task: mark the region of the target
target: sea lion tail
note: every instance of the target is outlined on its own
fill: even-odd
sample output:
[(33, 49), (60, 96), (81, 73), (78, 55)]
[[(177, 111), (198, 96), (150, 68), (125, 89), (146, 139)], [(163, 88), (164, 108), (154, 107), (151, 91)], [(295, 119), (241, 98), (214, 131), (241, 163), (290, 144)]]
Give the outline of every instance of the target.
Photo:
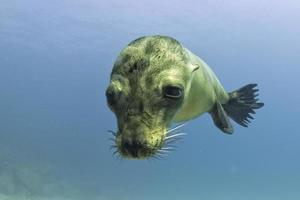
[(255, 114), (255, 109), (258, 109), (264, 106), (264, 103), (260, 102), (257, 101), (260, 100), (255, 97), (259, 96), (257, 92), (260, 90), (254, 88), (258, 85), (256, 84), (249, 84), (239, 89), (229, 93), (229, 97), (230, 97), (229, 101), (225, 104), (222, 105), (225, 111), (229, 117), (242, 126), (247, 127), (250, 122), (250, 119), (254, 119), (252, 118), (254, 117), (249, 114)]

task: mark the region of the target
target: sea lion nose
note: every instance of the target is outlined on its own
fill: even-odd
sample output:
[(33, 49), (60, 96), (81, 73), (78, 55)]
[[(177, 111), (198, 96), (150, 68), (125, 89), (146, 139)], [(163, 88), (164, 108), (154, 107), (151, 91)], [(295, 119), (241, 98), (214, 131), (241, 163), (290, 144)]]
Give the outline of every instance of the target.
[(123, 147), (130, 155), (134, 157), (138, 157), (138, 153), (141, 148), (143, 147), (142, 142), (138, 141), (139, 140), (134, 140), (130, 142), (131, 141), (125, 140), (123, 143)]

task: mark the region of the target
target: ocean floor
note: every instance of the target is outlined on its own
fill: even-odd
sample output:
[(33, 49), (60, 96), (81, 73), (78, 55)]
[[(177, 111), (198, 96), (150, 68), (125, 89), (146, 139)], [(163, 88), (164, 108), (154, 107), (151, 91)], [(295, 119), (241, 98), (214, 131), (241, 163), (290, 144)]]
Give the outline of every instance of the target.
[(89, 191), (79, 183), (75, 183), (63, 177), (59, 176), (55, 173), (55, 167), (48, 163), (33, 161), (21, 161), (17, 159), (13, 159), (14, 157), (10, 151), (0, 146), (0, 200), (72, 200), (102, 200), (106, 199), (93, 192)]

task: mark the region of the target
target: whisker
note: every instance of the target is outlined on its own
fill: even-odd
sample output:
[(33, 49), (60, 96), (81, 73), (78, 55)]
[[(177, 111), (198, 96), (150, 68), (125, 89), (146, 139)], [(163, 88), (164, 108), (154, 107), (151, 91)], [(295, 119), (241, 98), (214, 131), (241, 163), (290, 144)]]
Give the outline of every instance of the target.
[(117, 134), (116, 132), (111, 130), (106, 130), (114, 136), (118, 135)]
[(160, 149), (159, 148), (158, 153), (166, 154), (170, 153), (168, 150), (164, 149)]
[(157, 157), (159, 156), (154, 156), (156, 155), (152, 156), (151, 158), (157, 160), (161, 160)]
[(118, 150), (115, 150), (113, 153), (113, 155), (116, 155), (118, 152)]
[(161, 160), (165, 158), (160, 154), (155, 154), (153, 157), (159, 160)]
[(166, 139), (163, 140), (168, 140), (175, 137), (187, 135), (187, 133), (178, 133), (176, 134), (170, 135), (164, 138)]
[(116, 149), (117, 147), (117, 145), (111, 145), (109, 149), (112, 150), (112, 149)]
[(176, 130), (184, 126), (186, 123), (182, 123), (184, 124), (180, 124), (175, 127), (171, 129), (167, 130), (166, 134), (168, 134), (174, 131), (175, 130)]
[(183, 139), (182, 137), (178, 137), (176, 138), (172, 138), (164, 141), (164, 145), (168, 145), (176, 143)]
[(176, 148), (170, 147), (164, 147), (160, 149), (162, 150), (166, 150), (169, 151), (167, 150), (172, 151), (176, 150)]
[(170, 147), (175, 149), (179, 148), (177, 146), (169, 144), (165, 144), (164, 147)]
[[(166, 136), (164, 139), (162, 147), (158, 150), (157, 149), (157, 153), (152, 157), (155, 157), (157, 159), (161, 159), (168, 155), (169, 154), (173, 151), (177, 150), (177, 146), (171, 145), (172, 143), (176, 143), (177, 141), (182, 139), (181, 135), (182, 136), (187, 135), (187, 133), (179, 132), (181, 133), (177, 133), (170, 135)], [(180, 124), (174, 128), (167, 131), (167, 134), (176, 130), (180, 128), (186, 124)]]
[(177, 143), (181, 140), (183, 140), (183, 138), (182, 137), (179, 137), (175, 138), (171, 138), (167, 140), (164, 140), (164, 141), (163, 145), (166, 146), (164, 145), (169, 145)]

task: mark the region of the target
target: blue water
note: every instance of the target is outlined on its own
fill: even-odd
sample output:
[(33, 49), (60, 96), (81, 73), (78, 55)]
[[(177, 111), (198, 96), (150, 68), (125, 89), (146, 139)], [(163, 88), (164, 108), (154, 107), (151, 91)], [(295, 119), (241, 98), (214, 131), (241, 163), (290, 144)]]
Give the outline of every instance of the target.
[[(205, 0), (172, 1), (94, 0), (53, 0), (49, 1), (27, 0), (2, 0), (0, 6), (0, 200), (45, 200), (66, 200), (169, 200), (300, 200), (300, 133), (299, 129), (300, 99), (300, 55), (300, 3), (296, 0), (209, 1)], [(180, 144), (178, 150), (163, 160), (153, 161), (118, 160), (113, 157), (109, 147), (110, 143), (107, 129), (116, 129), (115, 117), (107, 107), (104, 93), (109, 81), (110, 71), (118, 53), (132, 40), (138, 37), (153, 34), (162, 34), (174, 37), (209, 64), (229, 92), (248, 83), (258, 83), (260, 90), (260, 98), (266, 105), (258, 112), (249, 128), (243, 128), (234, 123), (235, 135), (225, 135), (214, 126), (210, 116), (206, 114), (188, 123), (184, 130), (189, 133)]]

